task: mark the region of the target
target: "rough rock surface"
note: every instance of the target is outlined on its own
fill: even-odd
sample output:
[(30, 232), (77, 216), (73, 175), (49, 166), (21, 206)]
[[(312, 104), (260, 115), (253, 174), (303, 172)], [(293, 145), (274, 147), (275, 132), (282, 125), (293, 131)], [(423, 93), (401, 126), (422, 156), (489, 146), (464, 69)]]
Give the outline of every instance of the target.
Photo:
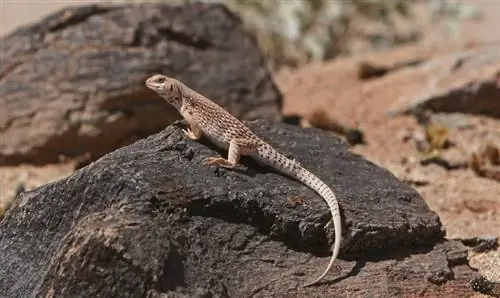
[(168, 297), (198, 297), (297, 296), (332, 297), (369, 294), (372, 298), (424, 293), (437, 294), (470, 294), (468, 283), (473, 274), (466, 260), (466, 249), (460, 242), (445, 242), (440, 221), (416, 192), (385, 170), (347, 151), (344, 144), (323, 131), (261, 121), (249, 123), (251, 128), (286, 154), (294, 156), (335, 189), (342, 208), (345, 229), (343, 252), (335, 268), (321, 286), (305, 289), (299, 286), (320, 274), (328, 262), (329, 246), (333, 239), (333, 232), (324, 233), (323, 227), (329, 219), (329, 211), (323, 200), (307, 187), (267, 168), (260, 167), (248, 158), (242, 159), (242, 167), (235, 171), (202, 166), (201, 161), (206, 157), (226, 153), (216, 151), (204, 140), (200, 143), (186, 139), (180, 129), (182, 122), (176, 122), (161, 132), (110, 153), (66, 178), (20, 195), (0, 226), (0, 292), (0, 296), (19, 297), (42, 295), (81, 297), (111, 296), (130, 297), (158, 297), (162, 293), (175, 294)]
[(57, 161), (60, 155), (77, 156), (88, 153), (94, 158), (160, 130), (180, 117), (172, 108), (144, 86), (145, 79), (156, 72), (174, 76), (216, 101), (241, 119), (265, 118), (275, 122), (281, 120), (281, 96), (274, 83), (258, 47), (252, 38), (246, 34), (239, 19), (222, 5), (193, 3), (179, 6), (164, 4), (152, 4), (117, 6), (93, 5), (64, 9), (34, 24), (19, 29), (2, 39), (2, 62), (0, 66), (0, 164), (16, 164), (20, 162), (45, 163)]
[(408, 71), (402, 75), (417, 74), (421, 76), (429, 76), (427, 81), (414, 95), (406, 94), (393, 110), (397, 112), (398, 108), (405, 112), (419, 111), (424, 109), (436, 112), (478, 114), (499, 118), (500, 114), (500, 78), (500, 52), (498, 43), (497, 44), (461, 51), (438, 57)]

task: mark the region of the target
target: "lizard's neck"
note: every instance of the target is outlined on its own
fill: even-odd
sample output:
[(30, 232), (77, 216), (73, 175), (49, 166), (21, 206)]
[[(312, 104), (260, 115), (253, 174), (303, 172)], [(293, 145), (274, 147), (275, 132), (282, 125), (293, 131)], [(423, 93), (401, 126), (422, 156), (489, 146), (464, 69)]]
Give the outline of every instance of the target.
[(182, 99), (175, 98), (171, 96), (167, 95), (162, 96), (164, 99), (166, 101), (180, 112), (181, 112), (182, 106), (183, 106)]

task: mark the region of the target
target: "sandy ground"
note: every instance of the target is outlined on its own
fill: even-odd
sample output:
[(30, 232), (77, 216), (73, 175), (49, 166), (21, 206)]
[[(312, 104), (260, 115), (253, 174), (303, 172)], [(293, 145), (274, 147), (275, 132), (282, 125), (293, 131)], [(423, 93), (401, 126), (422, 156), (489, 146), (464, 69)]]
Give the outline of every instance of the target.
[[(396, 174), (403, 163), (410, 163), (419, 157), (414, 143), (404, 141), (404, 136), (413, 131), (422, 130), (412, 117), (388, 118), (385, 113), (395, 100), (395, 90), (387, 89), (384, 93), (370, 94), (357, 101), (340, 101), (336, 99), (338, 92), (349, 92), (356, 89), (358, 83), (350, 77), (347, 63), (344, 78), (333, 83), (328, 79), (335, 75), (331, 71), (339, 72), (340, 67), (329, 62), (309, 65), (301, 69), (279, 72), (276, 76), (277, 83), (284, 94), (284, 113), (306, 116), (316, 109), (321, 108), (329, 111), (330, 115), (339, 121), (350, 126), (359, 126), (366, 136), (368, 145), (354, 147), (352, 151), (361, 154), (378, 165), (388, 168)], [(471, 170), (465, 169), (449, 171), (435, 165), (424, 167), (415, 167), (414, 175), (426, 176), (430, 182), (423, 186), (414, 186), (430, 206), (440, 217), (446, 229), (448, 238), (481, 236), (490, 235), (500, 236), (500, 183), (490, 179), (478, 177)], [(73, 161), (42, 167), (23, 165), (16, 167), (0, 167), (0, 209), (4, 200), (11, 197), (22, 181), (28, 189), (65, 177), (73, 171)], [(5, 0), (0, 3), (1, 17), (0, 35), (5, 35), (18, 25), (34, 21), (45, 14), (70, 4), (75, 5), (96, 1), (41, 1)], [(500, 17), (500, 1), (463, 1), (474, 2), (484, 15), (480, 21), (466, 22), (460, 26), (461, 38), (479, 41), (491, 41), (500, 40)], [(473, 144), (481, 143), (481, 133), (500, 131), (500, 121), (475, 116), (466, 118), (475, 128), (463, 131), (452, 131), (450, 137), (457, 145), (459, 158), (465, 159)], [(472, 265), (481, 268), (488, 278), (500, 281), (500, 250), (481, 254), (471, 254)], [(425, 42), (430, 43), (451, 41), (444, 38), (444, 26), (436, 26), (428, 26)]]

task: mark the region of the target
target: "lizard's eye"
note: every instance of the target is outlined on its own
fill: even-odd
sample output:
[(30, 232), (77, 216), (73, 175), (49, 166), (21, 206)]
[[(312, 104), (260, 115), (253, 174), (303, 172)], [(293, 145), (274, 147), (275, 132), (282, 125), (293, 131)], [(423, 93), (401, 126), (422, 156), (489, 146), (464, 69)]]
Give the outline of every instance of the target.
[(158, 78), (157, 81), (157, 83), (161, 83), (160, 84), (164, 82), (165, 80), (165, 78)]

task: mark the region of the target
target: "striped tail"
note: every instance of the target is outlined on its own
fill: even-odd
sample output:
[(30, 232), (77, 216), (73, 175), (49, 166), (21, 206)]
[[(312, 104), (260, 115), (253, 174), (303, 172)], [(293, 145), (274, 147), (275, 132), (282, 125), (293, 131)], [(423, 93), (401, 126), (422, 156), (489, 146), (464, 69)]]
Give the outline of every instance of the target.
[(293, 178), (305, 184), (323, 197), (330, 209), (334, 226), (335, 236), (333, 252), (329, 263), (325, 271), (316, 279), (304, 285), (305, 287), (310, 286), (315, 284), (325, 277), (332, 267), (340, 251), (341, 233), (341, 220), (338, 203), (335, 195), (331, 188), (322, 181), (316, 176), (301, 166), (298, 162), (289, 159), (285, 156), (266, 144), (258, 147), (257, 152), (259, 162), (268, 165)]

